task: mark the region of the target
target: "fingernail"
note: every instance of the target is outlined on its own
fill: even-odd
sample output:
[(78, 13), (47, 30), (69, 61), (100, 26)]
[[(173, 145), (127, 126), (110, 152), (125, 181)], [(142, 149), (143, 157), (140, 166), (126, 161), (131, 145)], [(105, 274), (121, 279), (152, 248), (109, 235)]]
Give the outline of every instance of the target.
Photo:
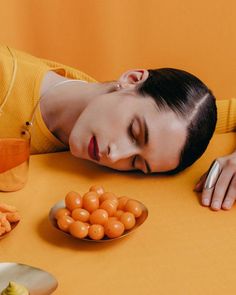
[(215, 201), (212, 203), (212, 207), (216, 209), (219, 209), (220, 207), (220, 202), (219, 201)]
[(223, 203), (223, 207), (229, 209), (230, 209), (231, 205), (231, 202), (230, 201), (226, 201)]
[(210, 200), (206, 198), (205, 197), (202, 201), (203, 205), (208, 206), (209, 206), (210, 202)]

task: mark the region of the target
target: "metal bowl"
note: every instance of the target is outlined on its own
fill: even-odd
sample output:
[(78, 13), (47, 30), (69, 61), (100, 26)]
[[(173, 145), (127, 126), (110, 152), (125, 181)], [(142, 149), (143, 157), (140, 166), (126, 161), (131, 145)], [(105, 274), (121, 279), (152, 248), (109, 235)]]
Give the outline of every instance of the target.
[[(116, 240), (124, 237), (127, 236), (132, 233), (142, 224), (143, 224), (146, 219), (148, 216), (148, 210), (145, 206), (145, 205), (140, 202), (136, 200), (141, 206), (142, 208), (142, 213), (140, 217), (136, 218), (136, 222), (135, 226), (131, 229), (129, 230), (125, 230), (125, 231), (120, 237), (114, 238), (109, 238), (105, 236), (103, 239), (99, 240), (92, 240), (91, 238), (87, 237), (82, 239), (78, 238), (75, 239), (77, 239), (90, 242), (108, 242)], [(58, 202), (51, 208), (51, 209), (49, 213), (49, 219), (51, 223), (53, 226), (54, 227), (61, 232), (66, 235), (74, 238), (71, 234), (63, 231), (59, 229), (58, 225), (57, 227), (57, 222), (55, 218), (54, 217), (57, 210), (61, 208), (65, 208), (65, 202), (66, 201), (62, 200)]]
[(13, 281), (26, 287), (31, 295), (49, 295), (53, 293), (57, 287), (58, 283), (56, 279), (49, 273), (41, 269), (37, 268), (27, 265), (18, 263), (8, 262), (2, 262), (0, 265), (0, 292), (5, 289), (8, 285), (9, 281)]

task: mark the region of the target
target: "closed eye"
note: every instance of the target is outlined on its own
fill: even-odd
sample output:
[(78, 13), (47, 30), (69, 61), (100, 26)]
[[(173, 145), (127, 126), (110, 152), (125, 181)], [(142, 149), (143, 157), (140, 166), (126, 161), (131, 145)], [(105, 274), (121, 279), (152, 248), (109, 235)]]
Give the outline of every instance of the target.
[(128, 128), (128, 134), (132, 142), (136, 142), (136, 139), (133, 131), (133, 127), (134, 119), (133, 119), (130, 124)]
[(136, 143), (137, 145), (138, 141), (138, 140), (140, 136), (140, 127), (141, 129), (139, 121), (138, 122), (137, 118), (134, 118), (131, 122), (128, 128), (128, 132), (130, 139), (131, 137), (132, 142)]
[[(142, 124), (138, 117), (135, 117), (131, 122), (128, 127), (127, 129), (130, 140), (137, 145), (143, 146), (148, 144), (149, 138), (149, 134), (147, 126), (145, 119), (143, 119)], [(143, 168), (144, 166), (144, 169), (140, 169), (142, 171), (146, 174), (148, 174), (152, 173), (150, 166), (146, 160), (142, 158), (141, 157), (142, 162), (140, 166)], [(140, 170), (136, 167), (139, 166), (140, 161), (139, 160), (138, 155), (134, 155), (136, 156), (131, 157), (131, 167), (137, 170)], [(136, 163), (137, 158), (138, 159), (138, 163)]]

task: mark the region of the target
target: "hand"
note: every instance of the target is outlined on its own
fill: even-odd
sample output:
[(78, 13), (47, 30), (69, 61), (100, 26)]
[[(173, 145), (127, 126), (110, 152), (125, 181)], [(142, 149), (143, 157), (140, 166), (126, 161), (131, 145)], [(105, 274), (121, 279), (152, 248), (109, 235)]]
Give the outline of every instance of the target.
[(201, 201), (202, 201), (202, 205), (206, 206), (210, 206), (213, 210), (217, 211), (221, 209), (229, 210), (233, 205), (236, 199), (236, 152), (232, 153), (232, 154), (222, 157), (216, 159), (219, 163), (221, 168), (221, 172), (219, 174), (215, 184), (212, 188), (208, 189), (204, 188), (204, 186), (207, 176), (208, 172), (204, 173), (195, 187), (195, 191), (202, 192)]

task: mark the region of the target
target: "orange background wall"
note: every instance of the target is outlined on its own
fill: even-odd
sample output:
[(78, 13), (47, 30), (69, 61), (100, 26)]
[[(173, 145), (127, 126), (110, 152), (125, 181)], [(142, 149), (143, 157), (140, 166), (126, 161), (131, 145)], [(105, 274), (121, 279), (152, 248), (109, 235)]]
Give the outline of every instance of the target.
[(132, 68), (147, 68), (170, 67), (182, 68), (195, 74), (208, 84), (218, 98), (228, 98), (236, 95), (236, 1), (230, 0), (146, 0), (0, 0), (0, 41), (9, 45), (42, 57), (58, 61), (78, 68), (100, 80), (116, 79), (124, 70)]

